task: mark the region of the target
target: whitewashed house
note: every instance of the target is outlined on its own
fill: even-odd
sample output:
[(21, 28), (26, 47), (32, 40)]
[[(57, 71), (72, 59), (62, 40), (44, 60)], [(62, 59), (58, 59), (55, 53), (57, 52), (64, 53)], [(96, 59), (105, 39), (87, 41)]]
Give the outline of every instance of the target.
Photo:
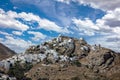
[(82, 40), (80, 41), (84, 40), (82, 37), (78, 40)]
[(69, 60), (69, 57), (65, 55), (61, 55), (59, 56), (60, 58), (60, 62), (64, 62)]
[(62, 41), (61, 33), (56, 39), (57, 43), (63, 42)]
[(66, 45), (68, 42), (68, 40), (65, 40), (58, 45), (60, 46), (66, 46)]
[(33, 62), (32, 61), (32, 54), (28, 54), (26, 55), (25, 56), (25, 61), (29, 63)]
[(69, 39), (67, 44), (68, 48), (74, 48), (74, 43), (73, 39)]
[(10, 66), (10, 62), (8, 61), (4, 61), (4, 68), (7, 70), (9, 70)]
[(80, 49), (84, 51), (88, 51), (89, 49), (90, 48), (86, 46), (82, 46)]
[(44, 61), (42, 60), (45, 59), (47, 57), (46, 54), (38, 54), (38, 59), (40, 59), (40, 61)]
[(53, 60), (56, 60), (54, 61), (58, 60), (58, 53), (54, 50), (49, 50), (50, 53)]

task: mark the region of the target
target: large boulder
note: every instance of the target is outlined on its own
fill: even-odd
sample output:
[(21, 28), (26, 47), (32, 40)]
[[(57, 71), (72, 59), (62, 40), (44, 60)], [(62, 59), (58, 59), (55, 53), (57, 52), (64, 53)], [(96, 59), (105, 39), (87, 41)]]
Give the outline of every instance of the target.
[(96, 52), (97, 51), (92, 51), (87, 55), (89, 56), (86, 56), (83, 60), (82, 58), (81, 63), (88, 66), (88, 68), (94, 69), (95, 70), (99, 70), (101, 72), (105, 72), (103, 71), (107, 69), (105, 68), (110, 68), (113, 64), (114, 66), (114, 60), (116, 57), (116, 56), (113, 51), (112, 51), (108, 49), (102, 48), (102, 49)]

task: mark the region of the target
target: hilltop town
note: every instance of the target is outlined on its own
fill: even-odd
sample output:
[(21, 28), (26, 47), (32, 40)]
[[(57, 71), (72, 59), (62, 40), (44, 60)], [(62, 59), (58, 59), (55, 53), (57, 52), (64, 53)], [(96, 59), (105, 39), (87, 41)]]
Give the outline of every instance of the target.
[[(120, 60), (120, 54), (118, 54), (115, 52), (109, 49), (102, 47), (100, 46), (102, 45), (89, 45), (83, 38), (77, 39), (76, 38), (59, 35), (58, 37), (51, 40), (35, 46), (31, 46), (24, 52), (26, 53), (17, 54), (13, 56), (6, 59), (1, 60), (0, 63), (0, 71), (4, 73), (5, 74), (7, 74), (5, 78), (2, 73), (0, 74), (3, 79), (3, 80), (7, 80), (7, 78), (10, 78), (10, 80), (16, 80), (15, 79), (19, 80), (23, 78), (24, 77), (18, 78), (14, 75), (12, 73), (11, 67), (13, 67), (19, 64), (25, 67), (26, 63), (28, 65), (33, 65), (28, 68), (27, 70), (26, 68), (23, 70), (26, 70), (23, 75), (28, 78), (32, 80), (75, 80), (96, 80), (94, 79), (101, 80), (119, 80), (120, 78), (118, 75), (120, 74), (120, 64), (119, 66)], [(12, 74), (12, 79), (10, 77)]]

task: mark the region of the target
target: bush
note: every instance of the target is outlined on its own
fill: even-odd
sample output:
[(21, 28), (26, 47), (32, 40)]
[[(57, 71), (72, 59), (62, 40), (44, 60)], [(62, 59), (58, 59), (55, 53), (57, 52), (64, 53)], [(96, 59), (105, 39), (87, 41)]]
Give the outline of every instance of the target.
[(16, 79), (18, 80), (22, 80), (24, 76), (24, 70), (18, 61), (17, 61), (14, 66), (10, 67), (9, 72), (8, 70), (8, 75), (11, 76), (18, 78)]
[(29, 71), (33, 66), (31, 63), (25, 63), (23, 67), (25, 72)]
[[(8, 70), (8, 75), (14, 77), (18, 78), (16, 79), (19, 80), (25, 79), (26, 80), (24, 74), (26, 72), (32, 68), (32, 64), (28, 63), (26, 63), (22, 66), (20, 63), (20, 61), (16, 61), (15, 65), (10, 67), (9, 72)], [(30, 80), (30, 79), (29, 78), (29, 80)]]
[(72, 63), (78, 67), (81, 67), (81, 63), (77, 60)]

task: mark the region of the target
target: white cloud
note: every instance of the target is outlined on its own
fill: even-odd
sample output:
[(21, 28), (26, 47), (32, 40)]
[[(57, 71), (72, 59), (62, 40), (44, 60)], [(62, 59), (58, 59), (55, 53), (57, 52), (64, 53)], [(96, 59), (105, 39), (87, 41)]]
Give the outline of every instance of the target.
[(23, 33), (19, 31), (13, 31), (11, 32), (15, 35), (21, 36)]
[(73, 1), (74, 2), (79, 2), (81, 4), (86, 5), (90, 5), (91, 7), (100, 9), (108, 11), (109, 10), (113, 10), (119, 7), (120, 9), (120, 5), (118, 4), (120, 4), (120, 0), (113, 0), (115, 1), (111, 0), (98, 0), (100, 1), (96, 0), (55, 0), (57, 1), (69, 4), (69, 3)]
[(36, 15), (35, 15), (32, 13), (20, 12), (22, 13), (18, 13), (17, 17), (20, 18), (21, 18), (26, 21), (33, 21), (31, 20), (35, 21), (39, 21), (40, 19), (40, 17)]
[(0, 42), (1, 42), (5, 39), (2, 38), (0, 38)]
[(16, 12), (12, 12), (12, 11), (5, 12), (4, 10), (0, 9), (0, 27), (3, 28), (12, 28), (13, 29), (25, 31), (25, 30), (29, 29), (29, 26), (26, 25), (21, 23), (21, 22), (15, 19), (15, 16), (18, 14)]
[[(6, 45), (13, 50), (15, 50), (17, 52), (23, 52), (28, 46), (32, 44), (32, 42), (30, 41), (26, 41), (20, 38), (17, 38), (13, 35), (17, 35), (20, 36), (24, 33), (22, 32), (27, 31), (29, 32), (28, 33), (33, 35), (33, 37), (31, 37), (32, 40), (37, 41), (45, 39), (48, 36), (46, 35), (45, 35), (39, 32), (29, 31), (27, 30), (30, 29), (28, 30), (32, 29), (30, 27), (32, 26), (29, 26), (23, 23), (24, 22), (37, 22), (38, 24), (37, 29), (40, 28), (38, 29), (42, 29), (50, 31), (54, 31), (58, 33), (69, 33), (68, 29), (57, 25), (55, 22), (45, 19), (43, 19), (38, 16), (33, 14), (34, 13), (29, 13), (23, 12), (19, 13), (12, 11), (8, 11), (6, 12), (2, 9), (0, 9), (0, 28), (8, 28), (16, 30), (11, 32), (13, 33), (11, 34), (6, 33), (8, 32), (4, 32), (0, 31), (0, 35), (1, 34), (5, 36), (5, 39), (1, 38), (0, 39), (1, 42)], [(17, 19), (22, 19), (23, 21), (23, 22), (19, 20)]]
[(98, 0), (100, 1), (96, 0), (78, 0), (78, 2), (82, 4), (86, 4), (92, 6), (94, 8), (98, 8), (104, 10), (108, 10), (106, 11), (111, 10), (113, 10), (119, 7), (120, 7), (119, 3), (120, 5), (120, 0), (113, 0), (115, 1), (111, 0)]
[(38, 41), (42, 39), (46, 39), (44, 38), (48, 37), (40, 32), (30, 31), (28, 31), (28, 34), (31, 34), (35, 36), (30, 38), (33, 39), (31, 40)]
[(16, 38), (9, 36), (5, 36), (4, 42), (3, 40), (2, 43), (4, 44), (13, 50), (14, 50), (19, 53), (20, 52), (26, 51), (24, 50), (29, 47), (31, 44), (32, 46), (32, 42), (30, 41), (26, 41), (22, 39), (18, 38)]
[(78, 31), (83, 32), (82, 34), (86, 35), (91, 36), (95, 35), (95, 31), (100, 29), (99, 28), (99, 27), (94, 24), (91, 20), (87, 18), (83, 20), (74, 18), (75, 19), (72, 19), (74, 25), (75, 23), (75, 27), (76, 26)]
[(120, 42), (120, 37), (116, 35), (111, 36), (110, 34), (109, 36), (105, 36), (93, 38), (89, 39), (89, 43), (92, 44), (101, 44), (102, 47), (105, 47), (113, 50), (117, 52), (120, 52), (120, 48), (119, 50), (120, 44), (119, 46)]
[(22, 13), (17, 13), (13, 11), (11, 11), (5, 12), (4, 10), (0, 9), (0, 27), (3, 28), (10, 28), (18, 30), (25, 31), (29, 29), (29, 26), (25, 24), (24, 24), (20, 21), (19, 21), (15, 18), (18, 18), (19, 20), (19, 18), (24, 20), (24, 22), (30, 21), (30, 22), (34, 21), (38, 23), (38, 27), (41, 29), (44, 29), (50, 31), (54, 31), (60, 33), (69, 33), (69, 30), (66, 28), (58, 26), (55, 22), (45, 19), (40, 18), (39, 16), (35, 15), (32, 13), (20, 12)]
[[(55, 22), (59, 24), (59, 27), (61, 24), (61, 27), (70, 25), (71, 23), (71, 17), (77, 16), (75, 15), (77, 14), (79, 10), (76, 9), (76, 6), (72, 5), (58, 4), (57, 4), (55, 0), (34, 0), (36, 1), (30, 0), (21, 0), (23, 1), (19, 0), (15, 1), (17, 0), (11, 0), (12, 3), (17, 6), (16, 4), (21, 4), (19, 3), (26, 4), (30, 4), (31, 6), (31, 4), (37, 7), (37, 9), (38, 9), (43, 12), (43, 13), (51, 18), (54, 18)], [(65, 0), (68, 1), (70, 0)], [(64, 31), (64, 28), (63, 29)]]
[(0, 31), (0, 34), (7, 36), (11, 36), (13, 35), (6, 32)]
[(104, 34), (102, 33), (106, 34), (106, 33), (110, 35), (110, 34), (114, 35), (112, 34), (116, 35), (120, 35), (120, 8), (118, 8), (113, 11), (108, 11), (106, 15), (104, 15), (101, 19), (97, 19), (95, 23), (91, 20), (89, 19), (85, 19), (83, 20), (74, 18), (73, 21), (74, 24), (76, 24), (74, 25), (78, 27), (78, 31), (79, 29), (81, 31), (82, 29), (85, 33), (85, 31), (88, 32), (88, 36), (90, 31), (91, 32), (95, 33), (95, 32), (100, 34)]
[(57, 0), (55, 1), (62, 2), (68, 4), (69, 4), (71, 0)]
[(96, 25), (100, 27), (99, 28), (102, 30), (100, 31), (105, 31), (110, 33), (119, 34), (120, 34), (120, 8), (118, 8), (113, 11), (108, 11), (107, 14), (100, 19), (96, 20)]
[(67, 28), (59, 27), (59, 26), (54, 23), (56, 22), (52, 22), (46, 19), (43, 19), (39, 21), (40, 28), (43, 28), (49, 31), (50, 30), (55, 31), (59, 33), (69, 33), (69, 30)]
[(23, 12), (21, 13), (20, 14), (19, 12), (18, 17), (24, 19), (26, 21), (35, 21), (39, 24), (39, 28), (40, 28), (50, 31), (54, 31), (60, 33), (69, 33), (68, 29), (66, 28), (61, 27), (56, 24), (56, 23), (46, 19), (43, 19), (38, 16), (31, 13), (27, 13)]
[(86, 18), (85, 19), (85, 20), (78, 19), (74, 18), (73, 21), (74, 24), (75, 22), (76, 26), (84, 27), (82, 28), (90, 29), (99, 30), (99, 27), (94, 25), (94, 24), (90, 19)]
[(77, 29), (81, 34), (82, 30), (84, 35), (88, 35), (89, 36), (94, 35), (96, 36), (95, 32), (96, 33), (99, 33), (97, 34), (102, 35), (102, 37), (92, 38), (91, 41), (88, 41), (92, 43), (93, 42), (97, 44), (99, 44), (99, 43), (103, 46), (114, 50), (116, 51), (120, 51), (119, 46), (120, 48), (119, 43), (120, 45), (120, 36), (119, 38), (120, 32), (120, 8), (118, 8), (113, 11), (108, 11), (101, 19), (97, 19), (95, 23), (91, 20), (89, 19), (85, 19), (83, 20), (74, 18), (73, 20), (73, 24), (77, 27), (76, 31)]

